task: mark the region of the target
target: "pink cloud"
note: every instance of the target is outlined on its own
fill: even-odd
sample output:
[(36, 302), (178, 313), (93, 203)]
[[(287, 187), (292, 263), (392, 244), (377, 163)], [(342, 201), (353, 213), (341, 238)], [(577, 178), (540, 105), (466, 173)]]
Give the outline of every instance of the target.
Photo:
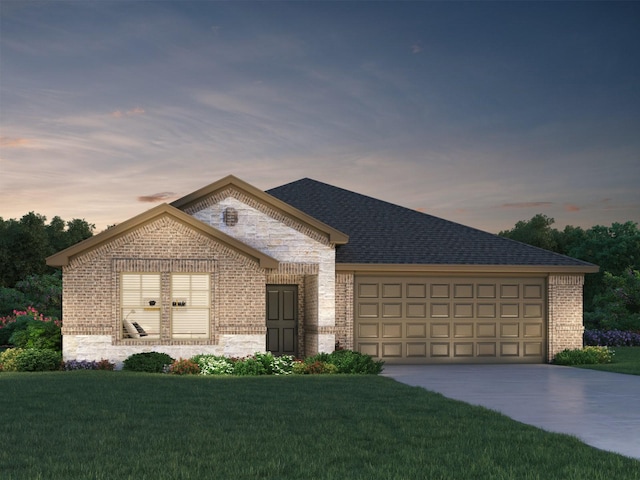
[(0, 137), (0, 146), (4, 147), (13, 148), (18, 148), (27, 146), (33, 143), (31, 140), (24, 138), (12, 138), (2, 136), (4, 137)]
[(161, 192), (150, 195), (144, 196), (138, 196), (137, 199), (140, 202), (151, 203), (165, 201), (171, 199), (176, 198), (176, 194), (173, 192)]
[(110, 113), (110, 116), (116, 118), (129, 117), (134, 116), (141, 115), (145, 113), (144, 109), (140, 107), (135, 107), (135, 108), (125, 111), (117, 110)]
[(517, 202), (515, 203), (506, 203), (500, 206), (503, 208), (523, 208), (544, 207), (553, 205), (553, 202)]
[(565, 204), (564, 206), (564, 210), (568, 212), (576, 212), (581, 210), (581, 208), (580, 207), (573, 204)]

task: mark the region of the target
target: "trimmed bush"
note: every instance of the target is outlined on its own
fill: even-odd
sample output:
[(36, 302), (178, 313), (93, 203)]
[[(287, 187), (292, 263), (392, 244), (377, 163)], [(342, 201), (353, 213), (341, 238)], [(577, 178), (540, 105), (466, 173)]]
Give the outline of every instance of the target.
[(163, 373), (175, 360), (167, 354), (158, 352), (146, 352), (130, 355), (123, 363), (123, 370), (140, 372), (155, 373)]
[(304, 364), (310, 365), (316, 362), (331, 364), (337, 368), (337, 373), (352, 374), (377, 374), (381, 373), (385, 362), (381, 360), (375, 361), (372, 356), (349, 350), (338, 350), (331, 353), (320, 353), (304, 360)]
[(15, 360), (17, 371), (24, 372), (51, 371), (60, 370), (61, 366), (61, 353), (48, 349), (40, 349), (28, 348), (19, 353)]
[(232, 360), (223, 356), (209, 355), (198, 355), (190, 359), (197, 363), (200, 369), (200, 374), (205, 375), (229, 375), (233, 374), (234, 368), (234, 364)]
[(571, 366), (577, 365), (598, 364), (611, 363), (614, 354), (608, 347), (594, 346), (588, 346), (581, 349), (576, 349), (572, 350), (568, 349), (564, 350), (556, 355), (553, 360), (553, 364)]
[(196, 374), (200, 373), (200, 368), (197, 362), (187, 359), (178, 359), (171, 364), (167, 373), (181, 375), (192, 374)]
[(7, 372), (12, 372), (18, 371), (17, 366), (16, 360), (19, 355), (24, 351), (20, 348), (10, 348), (0, 353), (0, 370)]
[(297, 367), (293, 370), (297, 373), (304, 374), (332, 374), (339, 373), (339, 368), (335, 365), (324, 361), (318, 360), (308, 362), (306, 361), (299, 364), (303, 367)]

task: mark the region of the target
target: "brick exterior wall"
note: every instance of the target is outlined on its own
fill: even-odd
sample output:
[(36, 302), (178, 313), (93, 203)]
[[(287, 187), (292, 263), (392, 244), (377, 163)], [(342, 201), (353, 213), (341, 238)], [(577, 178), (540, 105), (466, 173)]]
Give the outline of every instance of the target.
[(584, 275), (557, 275), (551, 274), (548, 278), (548, 348), (547, 353), (549, 362), (559, 352), (565, 349), (583, 348), (583, 293)]
[(336, 340), (342, 348), (354, 350), (354, 275), (351, 273), (338, 273), (336, 276)]
[[(234, 356), (245, 356), (265, 349), (266, 283), (298, 285), (298, 345), (300, 354), (309, 355), (322, 351), (333, 351), (335, 343), (335, 248), (324, 235), (233, 188), (229, 188), (188, 209), (187, 213), (221, 231), (281, 261), (278, 270), (263, 270), (255, 261), (167, 215), (132, 231), (75, 258), (64, 268), (63, 305), (64, 314), (63, 341), (63, 356), (65, 360), (75, 359), (98, 360), (106, 358), (119, 363), (129, 355), (144, 351), (162, 351), (176, 358), (205, 353)], [(161, 304), (170, 305), (170, 274), (179, 272), (211, 274), (212, 302), (209, 339), (173, 340), (170, 336), (170, 307), (161, 309), (161, 339), (123, 339), (120, 303), (120, 276), (122, 272), (152, 272), (162, 274)], [(238, 212), (238, 222), (232, 226), (224, 222), (224, 211), (230, 207)]]
[[(98, 360), (106, 358), (118, 363), (131, 354), (144, 351), (163, 351), (175, 357), (206, 353), (241, 356), (264, 350), (266, 330), (265, 321), (265, 286), (266, 272), (254, 261), (177, 221), (168, 215), (73, 259), (64, 269), (63, 296), (63, 356), (65, 360), (76, 359)], [(172, 340), (169, 335), (170, 307), (169, 275), (176, 272), (207, 272), (211, 273), (212, 303), (210, 319), (210, 339)], [(120, 274), (125, 271), (161, 273), (163, 279), (161, 321), (162, 338), (152, 340), (123, 338), (119, 291)]]

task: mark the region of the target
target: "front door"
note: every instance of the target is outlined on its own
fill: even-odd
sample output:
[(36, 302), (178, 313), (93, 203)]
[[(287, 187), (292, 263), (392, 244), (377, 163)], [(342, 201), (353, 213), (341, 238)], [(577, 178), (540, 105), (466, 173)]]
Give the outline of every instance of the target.
[(288, 355), (297, 356), (297, 285), (267, 285), (266, 300), (266, 325), (267, 329), (266, 346), (266, 350), (276, 355)]

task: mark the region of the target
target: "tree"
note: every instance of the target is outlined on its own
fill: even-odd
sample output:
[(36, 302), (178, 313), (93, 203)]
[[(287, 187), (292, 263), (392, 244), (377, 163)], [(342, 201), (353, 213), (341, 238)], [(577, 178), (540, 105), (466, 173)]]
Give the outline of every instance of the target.
[(12, 219), (6, 221), (0, 218), (0, 287), (12, 288), (20, 281), (32, 275), (52, 274), (56, 270), (47, 266), (45, 261), (46, 257), (54, 253), (92, 236), (95, 226), (83, 220), (75, 219), (67, 223), (58, 216), (53, 218), (50, 224), (46, 225), (46, 217), (30, 212), (22, 217), (19, 221)]
[(558, 231), (550, 227), (555, 221), (554, 219), (542, 214), (538, 214), (528, 221), (518, 221), (513, 229), (499, 232), (498, 235), (514, 240), (544, 249), (560, 253), (558, 250)]

